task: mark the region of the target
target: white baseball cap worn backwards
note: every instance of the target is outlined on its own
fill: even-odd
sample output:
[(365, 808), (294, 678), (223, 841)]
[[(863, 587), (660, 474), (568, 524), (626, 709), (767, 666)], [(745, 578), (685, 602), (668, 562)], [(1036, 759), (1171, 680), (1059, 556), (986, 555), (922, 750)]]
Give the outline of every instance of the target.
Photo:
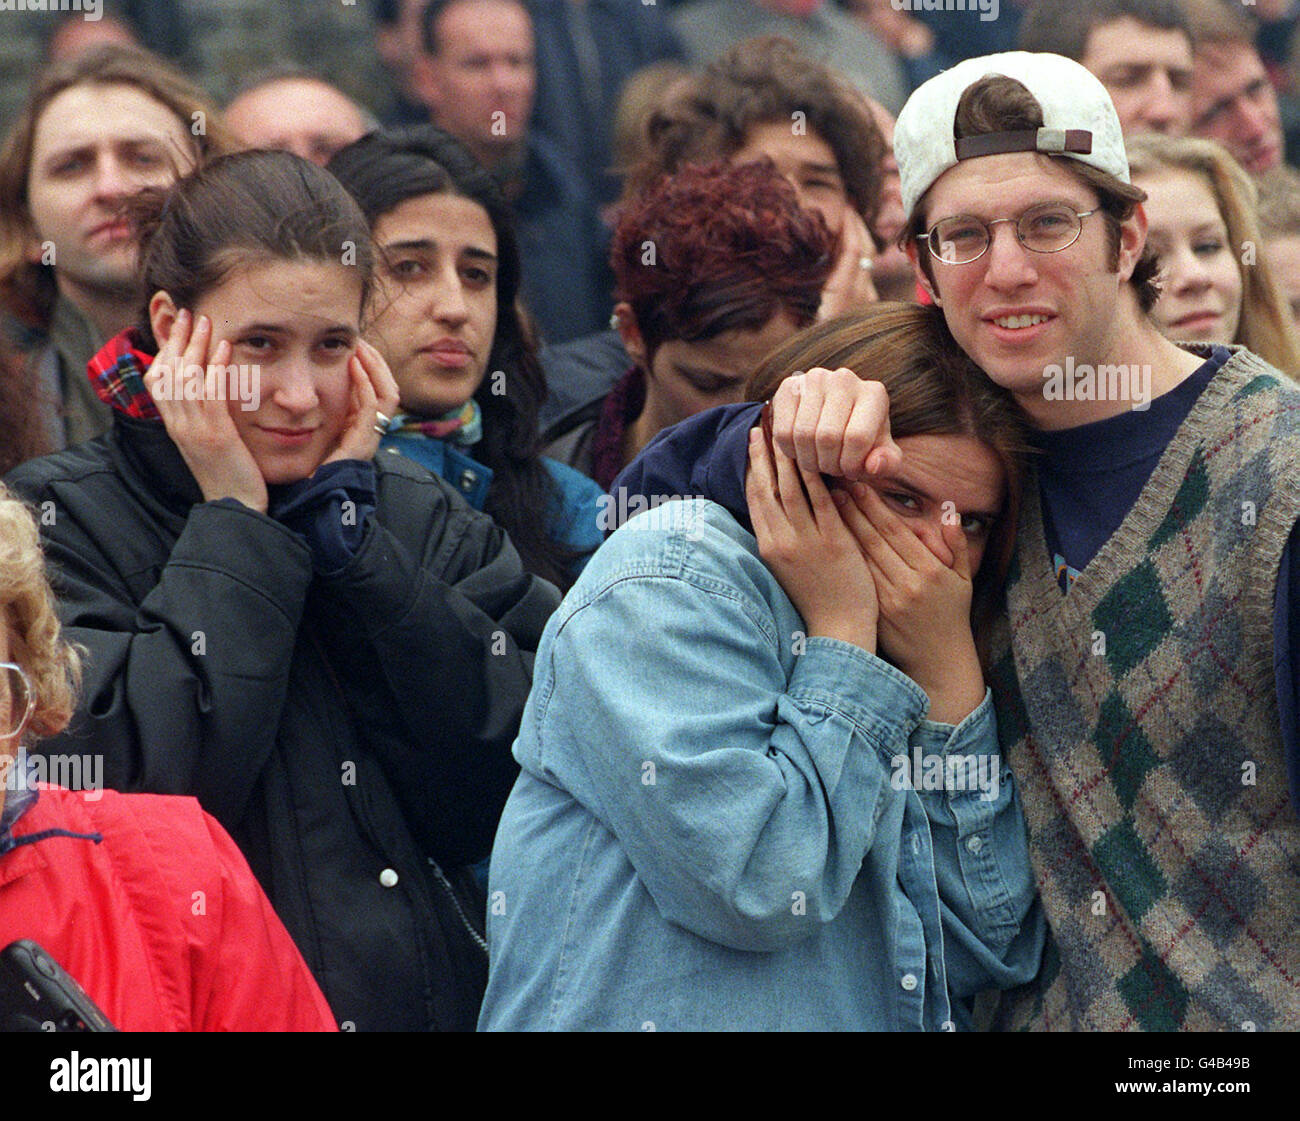
[[(1049, 53), (1008, 52), (968, 59), (924, 83), (911, 95), (896, 121), (894, 147), (901, 178), (902, 201), (909, 219), (922, 195), (945, 172), (961, 160), (1009, 152), (1032, 151), (1069, 156), (1129, 182), (1128, 163), (1117, 113), (1106, 89), (1094, 75), (1075, 61)], [(1043, 114), (1042, 128), (973, 136), (955, 141), (953, 126), (958, 103), (968, 87), (988, 75), (1004, 75), (1022, 83), (1040, 104)]]

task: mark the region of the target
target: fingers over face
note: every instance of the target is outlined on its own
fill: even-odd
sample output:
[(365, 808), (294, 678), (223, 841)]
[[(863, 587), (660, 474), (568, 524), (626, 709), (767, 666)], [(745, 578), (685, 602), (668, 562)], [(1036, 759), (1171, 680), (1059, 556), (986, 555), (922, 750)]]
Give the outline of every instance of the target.
[(198, 318), (184, 351), (184, 361), (187, 367), (192, 366), (199, 366), (206, 369), (208, 350), (212, 335), (212, 321), (204, 314)]
[(774, 461), (781, 507), (785, 517), (796, 533), (811, 532), (815, 527), (808, 499), (803, 488), (800, 469), (795, 462), (778, 448), (773, 449), (772, 456)]
[(971, 580), (969, 545), (967, 535), (958, 518), (955, 523), (945, 520), (941, 528), (943, 538), (953, 557), (951, 568), (967, 580)]
[(886, 505), (885, 501), (872, 485), (865, 483), (855, 483), (851, 489), (858, 505), (880, 538), (887, 543), (890, 549), (908, 568), (919, 569), (933, 559), (933, 555), (912, 529)]
[(770, 516), (779, 506), (775, 473), (766, 441), (761, 430), (756, 428), (751, 430), (748, 456), (749, 466), (745, 482), (746, 495), (751, 521), (760, 540), (769, 529)]

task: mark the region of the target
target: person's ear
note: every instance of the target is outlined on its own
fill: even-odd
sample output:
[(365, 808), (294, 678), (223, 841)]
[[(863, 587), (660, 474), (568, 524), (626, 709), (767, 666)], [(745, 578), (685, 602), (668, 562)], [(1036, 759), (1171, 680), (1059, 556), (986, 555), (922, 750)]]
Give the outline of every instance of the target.
[[(42, 241), (35, 229), (30, 227), (29, 223), (24, 222), (25, 232), (23, 236), (23, 256), (26, 263), (32, 265), (53, 264), (53, 242)], [(47, 254), (51, 259), (47, 259)]]
[(937, 293), (937, 289), (933, 284), (920, 263), (918, 245), (914, 239), (909, 239), (905, 245), (905, 251), (913, 267), (914, 274), (918, 283), (926, 292), (936, 306), (942, 306), (942, 302)]
[(441, 100), (440, 93), (440, 83), (438, 82), (435, 63), (427, 51), (421, 50), (416, 52), (411, 62), (410, 81), (412, 91), (420, 102), (428, 109), (432, 118), (436, 121)]
[(1131, 216), (1120, 222), (1120, 232), (1118, 262), (1118, 271), (1121, 282), (1129, 280), (1145, 249), (1148, 229), (1148, 221), (1143, 204), (1137, 203)]
[(616, 328), (626, 351), (637, 367), (648, 372), (649, 365), (646, 345), (630, 303), (623, 301), (614, 306), (613, 313)]
[(160, 350), (167, 342), (174, 327), (179, 309), (175, 305), (167, 291), (159, 290), (150, 300), (148, 307), (151, 329)]

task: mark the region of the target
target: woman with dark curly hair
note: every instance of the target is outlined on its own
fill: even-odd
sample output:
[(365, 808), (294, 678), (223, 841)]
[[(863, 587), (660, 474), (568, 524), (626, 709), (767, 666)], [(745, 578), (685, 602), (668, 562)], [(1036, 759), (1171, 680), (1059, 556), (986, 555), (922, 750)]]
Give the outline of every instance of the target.
[(507, 531), (529, 570), (566, 589), (602, 536), (597, 526), (598, 488), (571, 467), (539, 455), (538, 409), (547, 392), (533, 341), (517, 302), (522, 270), (515, 224), (498, 185), (457, 139), (430, 125), (400, 131), (371, 133), (336, 153), (328, 166), (366, 214), (376, 246), (376, 286), (367, 309), (366, 335), (389, 364), (400, 390), (400, 408), (381, 444), (384, 450), (404, 454), (451, 482), (476, 509), (485, 510)]

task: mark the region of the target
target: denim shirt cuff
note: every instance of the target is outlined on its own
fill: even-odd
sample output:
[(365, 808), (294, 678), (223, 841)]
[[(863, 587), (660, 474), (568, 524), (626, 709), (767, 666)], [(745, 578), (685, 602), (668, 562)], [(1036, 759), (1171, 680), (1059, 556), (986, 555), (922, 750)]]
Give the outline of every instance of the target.
[(923, 752), (945, 755), (952, 753), (975, 754), (988, 754), (996, 751), (998, 746), (995, 725), (990, 736), (989, 726), (995, 720), (991, 689), (987, 688), (980, 703), (956, 725), (924, 719), (920, 721), (914, 734), (914, 743), (918, 739)]
[(899, 732), (905, 740), (928, 710), (928, 697), (917, 684), (899, 670), (863, 648), (837, 639), (816, 636), (808, 638), (789, 681), (787, 692), (792, 698), (802, 699), (839, 713), (860, 727), (868, 737), (892, 754)]

